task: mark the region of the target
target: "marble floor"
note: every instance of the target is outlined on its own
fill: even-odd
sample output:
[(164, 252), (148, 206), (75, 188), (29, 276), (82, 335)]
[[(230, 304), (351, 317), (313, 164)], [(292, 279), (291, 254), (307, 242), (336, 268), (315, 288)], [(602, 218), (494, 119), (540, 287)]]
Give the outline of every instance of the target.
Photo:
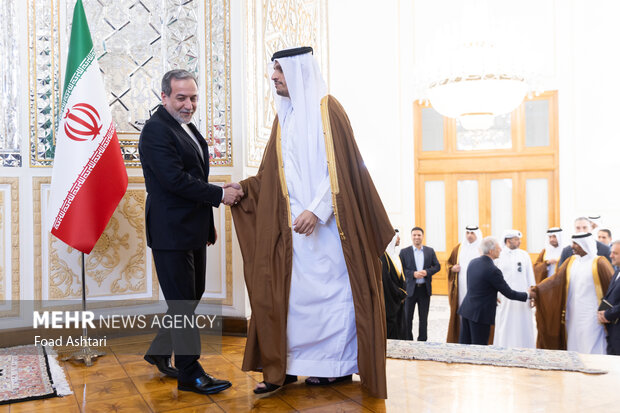
[[(71, 413), (86, 412), (290, 412), (485, 412), (567, 412), (617, 411), (620, 400), (618, 393), (620, 381), (620, 357), (584, 355), (583, 359), (588, 367), (608, 370), (608, 374), (601, 375), (462, 364), (451, 364), (428, 361), (387, 360), (388, 400), (373, 399), (361, 389), (358, 375), (352, 382), (323, 387), (310, 387), (300, 382), (287, 386), (271, 395), (259, 397), (253, 394), (252, 389), (262, 378), (261, 373), (243, 372), (240, 368), (246, 338), (225, 336), (217, 341), (203, 336), (203, 354), (201, 362), (207, 372), (232, 381), (233, 387), (217, 395), (205, 396), (189, 392), (178, 392), (175, 381), (160, 374), (157, 369), (141, 359), (152, 336), (144, 335), (108, 340), (107, 355), (95, 361), (93, 366), (88, 368), (80, 363), (70, 361), (62, 363), (74, 394), (69, 396), (0, 406), (0, 413), (35, 412)], [(440, 305), (442, 301), (433, 299), (433, 306)], [(438, 331), (432, 338), (439, 338), (442, 333)], [(438, 309), (435, 316), (442, 314)], [(433, 316), (432, 308), (429, 317)]]

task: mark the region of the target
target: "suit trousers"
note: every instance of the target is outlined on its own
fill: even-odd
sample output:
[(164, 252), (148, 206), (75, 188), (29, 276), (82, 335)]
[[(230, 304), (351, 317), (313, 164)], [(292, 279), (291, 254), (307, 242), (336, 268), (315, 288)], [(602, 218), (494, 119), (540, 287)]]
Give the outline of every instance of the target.
[(164, 319), (160, 319), (161, 325), (147, 352), (151, 355), (169, 356), (174, 352), (174, 363), (179, 371), (179, 381), (191, 381), (205, 373), (198, 361), (201, 351), (200, 335), (197, 326), (183, 322), (194, 316), (194, 312), (205, 290), (206, 256), (206, 246), (195, 250), (152, 250), (158, 279), (168, 307), (165, 318), (170, 321), (174, 319), (181, 320), (182, 328), (173, 328), (163, 325)]
[(459, 344), (467, 344), (488, 345), (489, 341), (490, 329), (491, 325), (487, 324), (478, 323), (468, 319), (461, 317), (461, 324), (459, 340)]
[(418, 305), (419, 321), (418, 341), (427, 341), (427, 331), (428, 315), (430, 304), (430, 297), (428, 294), (426, 284), (416, 284), (415, 287), (413, 297), (407, 297), (405, 301), (406, 333), (406, 340), (413, 340), (412, 325), (413, 327), (413, 318), (416, 304)]

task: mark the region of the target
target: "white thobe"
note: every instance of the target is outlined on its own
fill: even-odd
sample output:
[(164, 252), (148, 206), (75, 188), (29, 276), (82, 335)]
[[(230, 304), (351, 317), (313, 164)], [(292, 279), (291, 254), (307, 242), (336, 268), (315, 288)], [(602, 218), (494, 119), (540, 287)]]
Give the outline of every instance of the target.
[[(546, 248), (545, 254), (544, 255), (544, 259), (547, 260), (551, 259), (555, 259), (559, 261), (560, 257), (561, 257), (562, 247), (559, 247), (555, 248)], [(547, 277), (549, 277), (555, 274), (557, 263), (553, 263), (555, 264), (548, 264), (547, 267), (548, 273)]]
[(461, 243), (459, 255), (459, 260), (460, 270), (458, 274), (458, 303), (459, 307), (460, 307), (467, 293), (467, 271), (470, 261), (480, 256), (479, 247), (478, 243), (473, 247), (464, 243)]
[[(510, 300), (498, 293), (499, 304), (497, 308), (495, 323), (494, 345), (503, 347), (534, 348), (536, 344), (533, 314), (528, 302)], [(501, 252), (496, 264), (501, 271), (508, 285), (515, 291), (527, 291), (529, 287), (535, 285), (534, 273), (530, 257), (526, 251), (519, 249), (512, 250), (507, 248)]]
[(571, 268), (566, 308), (566, 318), (567, 350), (581, 353), (600, 354), (606, 354), (606, 343), (604, 327), (598, 321), (597, 312), (599, 303), (596, 294), (593, 277), (592, 269), (594, 256), (588, 255), (582, 257), (576, 255)]
[(292, 222), (305, 210), (312, 211), (319, 219), (313, 233), (309, 236), (299, 234), (293, 231), (293, 260), (287, 324), (287, 374), (323, 377), (338, 377), (358, 372), (357, 361), (357, 339), (354, 307), (350, 283), (336, 221), (333, 215), (332, 197), (328, 171), (325, 164), (325, 174), (313, 200), (308, 205), (303, 201), (301, 191), (307, 183), (297, 162), (306, 154), (285, 138), (295, 132), (292, 109), (285, 118), (282, 133), (282, 142), (285, 178), (290, 199)]

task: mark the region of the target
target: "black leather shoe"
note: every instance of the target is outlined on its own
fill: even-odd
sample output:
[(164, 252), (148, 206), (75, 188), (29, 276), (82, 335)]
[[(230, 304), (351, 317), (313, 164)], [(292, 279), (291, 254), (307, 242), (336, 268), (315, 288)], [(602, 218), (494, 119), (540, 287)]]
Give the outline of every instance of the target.
[(144, 356), (144, 360), (151, 364), (156, 366), (160, 372), (170, 377), (177, 378), (178, 376), (178, 370), (174, 367), (172, 365), (171, 361), (171, 357), (152, 355), (148, 354)]
[(190, 382), (178, 382), (178, 389), (184, 391), (190, 391), (201, 394), (213, 394), (218, 393), (232, 386), (231, 382), (224, 380), (220, 380), (213, 377), (205, 373), (204, 375), (199, 377), (195, 379)]

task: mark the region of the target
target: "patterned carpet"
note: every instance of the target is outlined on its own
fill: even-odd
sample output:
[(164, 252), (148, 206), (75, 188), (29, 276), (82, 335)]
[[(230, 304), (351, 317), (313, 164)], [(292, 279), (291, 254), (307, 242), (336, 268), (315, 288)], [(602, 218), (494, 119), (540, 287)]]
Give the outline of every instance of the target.
[(30, 345), (0, 349), (0, 404), (12, 403), (53, 397), (70, 393), (64, 373), (58, 364), (55, 356), (46, 354), (46, 349), (40, 346)]
[(388, 340), (387, 357), (398, 359), (441, 361), (439, 362), (476, 364), (509, 367), (520, 367), (534, 369), (549, 370), (575, 371), (593, 374), (603, 374), (607, 371), (586, 368), (578, 353), (567, 351), (511, 348), (509, 349), (493, 346), (465, 345), (449, 343), (418, 342), (395, 340)]

